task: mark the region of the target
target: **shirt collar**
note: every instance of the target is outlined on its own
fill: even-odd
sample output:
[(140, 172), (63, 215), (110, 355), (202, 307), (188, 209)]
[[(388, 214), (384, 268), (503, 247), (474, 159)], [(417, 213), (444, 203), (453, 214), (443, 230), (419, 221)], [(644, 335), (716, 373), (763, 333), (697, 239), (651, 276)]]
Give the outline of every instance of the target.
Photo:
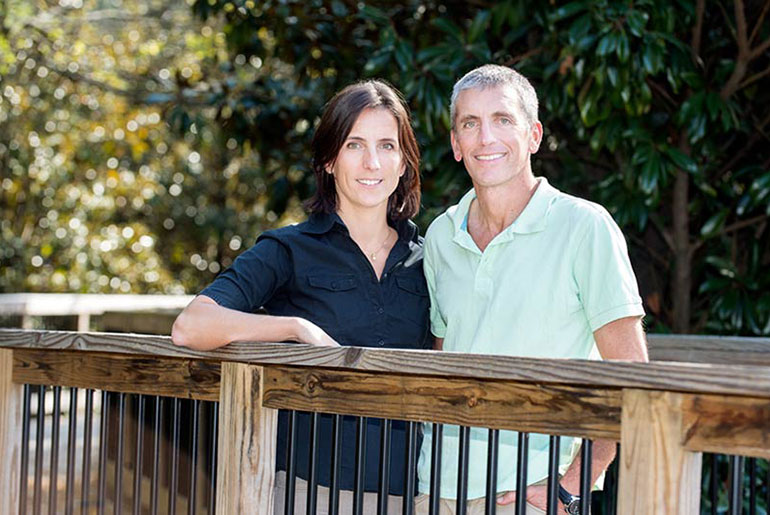
[[(301, 224), (299, 230), (304, 233), (311, 234), (323, 234), (329, 232), (338, 224), (347, 234), (347, 228), (342, 220), (337, 213), (326, 213), (319, 212), (310, 214), (306, 224)], [(407, 242), (412, 241), (416, 241), (418, 237), (418, 228), (416, 224), (410, 220), (400, 220), (398, 221), (391, 221), (390, 225), (394, 227), (398, 233), (399, 239)]]
[[(502, 232), (513, 234), (525, 234), (539, 232), (546, 228), (551, 205), (558, 195), (559, 191), (548, 183), (546, 177), (537, 177), (538, 186), (534, 194), (516, 220)], [(456, 235), (461, 232), (467, 232), (465, 225), (471, 203), (476, 197), (475, 189), (470, 189), (462, 198), (458, 204), (447, 212), (448, 216), (452, 221), (454, 226)]]

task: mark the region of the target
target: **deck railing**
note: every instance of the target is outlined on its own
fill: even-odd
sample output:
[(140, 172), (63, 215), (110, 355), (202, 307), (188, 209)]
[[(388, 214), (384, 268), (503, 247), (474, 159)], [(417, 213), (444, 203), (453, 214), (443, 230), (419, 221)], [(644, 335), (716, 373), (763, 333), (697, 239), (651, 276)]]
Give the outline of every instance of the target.
[(277, 409), (285, 409), (572, 436), (620, 441), (618, 514), (692, 514), (700, 511), (702, 452), (770, 458), (770, 371), (766, 340), (751, 341), (743, 355), (729, 339), (695, 338), (684, 348), (673, 340), (651, 338), (651, 355), (703, 361), (699, 363), (653, 362), (646, 364), (602, 361), (537, 359), (419, 351), (313, 347), (308, 345), (236, 343), (210, 353), (175, 347), (168, 337), (104, 333), (81, 333), (0, 329), (0, 504), (0, 513), (19, 513), (23, 435), (30, 430), (21, 414), (30, 397), (23, 385), (49, 385), (218, 402), (218, 457), (216, 461), (216, 512), (272, 514)]

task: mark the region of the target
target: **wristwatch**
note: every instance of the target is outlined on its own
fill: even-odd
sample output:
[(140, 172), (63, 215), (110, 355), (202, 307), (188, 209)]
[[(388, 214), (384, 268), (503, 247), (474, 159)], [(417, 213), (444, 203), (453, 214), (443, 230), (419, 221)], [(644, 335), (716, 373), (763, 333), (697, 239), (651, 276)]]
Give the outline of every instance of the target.
[(565, 510), (567, 514), (574, 515), (580, 515), (580, 497), (573, 495), (568, 491), (559, 483), (559, 488), (558, 495), (560, 500), (565, 506)]

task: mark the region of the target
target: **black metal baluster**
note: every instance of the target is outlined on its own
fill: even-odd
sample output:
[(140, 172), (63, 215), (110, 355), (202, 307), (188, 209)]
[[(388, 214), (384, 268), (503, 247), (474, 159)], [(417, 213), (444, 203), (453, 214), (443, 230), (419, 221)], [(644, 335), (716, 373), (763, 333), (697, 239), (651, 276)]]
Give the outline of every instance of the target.
[(213, 515), (215, 511), (216, 499), (217, 458), (218, 438), (218, 419), (219, 415), (218, 410), (219, 406), (219, 402), (212, 402), (210, 405), (212, 412), (212, 422), (211, 433), (212, 443), (210, 451), (210, 471), (209, 500), (208, 504), (209, 510), (209, 515)]
[(728, 460), (729, 464), (728, 471), (729, 482), (728, 491), (729, 513), (733, 515), (740, 515), (742, 512), (742, 487), (743, 465), (743, 457), (737, 456), (729, 456)]
[(405, 470), (404, 475), (405, 479), (402, 509), (402, 515), (413, 515), (416, 479), (417, 428), (418, 423), (414, 422), (408, 422), (406, 429), (407, 433), (406, 448)]
[(61, 412), (61, 386), (53, 386), (53, 402), (52, 423), (51, 448), (49, 478), (49, 513), (53, 515), (57, 513), (58, 475), (59, 452)]
[(356, 446), (355, 463), (355, 476), (353, 494), (353, 515), (361, 515), (363, 510), (364, 489), (365, 489), (364, 477), (366, 460), (366, 444), (368, 423), (366, 417), (359, 417), (357, 421)]
[(169, 485), (169, 501), (168, 505), (170, 514), (176, 514), (176, 508), (178, 481), (178, 467), (179, 451), (180, 429), (180, 402), (179, 398), (174, 397), (172, 401), (172, 428), (171, 451), (171, 467)]
[(65, 515), (71, 515), (74, 510), (74, 492), (75, 460), (75, 451), (77, 440), (77, 418), (78, 392), (78, 388), (70, 388), (68, 419), (68, 436), (67, 445), (65, 497)]
[(443, 425), (435, 423), (432, 426), (431, 463), (430, 503), (430, 515), (439, 515), (440, 503), (441, 467), (442, 455)]
[(316, 471), (317, 465), (318, 438), (320, 417), (319, 413), (315, 412), (311, 414), (310, 435), (310, 444), (308, 466), (308, 481), (306, 511), (307, 514), (315, 514), (317, 502), (317, 475)]
[(143, 450), (144, 430), (145, 408), (146, 400), (144, 395), (139, 394), (137, 398), (136, 436), (134, 462), (133, 507), (133, 513), (137, 515), (141, 513), (142, 507), (141, 499), (142, 497), (141, 490), (143, 462)]
[(549, 439), (549, 449), (547, 491), (547, 504), (546, 515), (557, 515), (558, 507), (559, 466), (560, 454), (560, 436), (556, 435), (551, 435)]
[(152, 515), (157, 515), (158, 511), (159, 472), (160, 464), (160, 434), (162, 430), (162, 399), (155, 395), (154, 401), (153, 438), (153, 460), (151, 486), (150, 499), (150, 510)]
[(529, 433), (519, 431), (518, 436), (517, 465), (516, 492), (515, 511), (516, 515), (526, 515), (527, 483), (529, 434)]
[(711, 503), (711, 515), (717, 515), (718, 513), (718, 464), (718, 454), (710, 454), (711, 471), (709, 492)]
[(580, 487), (580, 513), (588, 514), (591, 506), (591, 490), (593, 485), (591, 480), (592, 472), (592, 450), (593, 440), (583, 439), (581, 447), (581, 464)]
[(294, 515), (296, 475), (296, 427), (297, 415), (296, 411), (292, 410), (288, 412), (287, 439), (288, 444), (287, 449), (285, 499), (284, 511), (286, 515)]
[(108, 445), (109, 414), (110, 396), (108, 392), (103, 391), (102, 394), (100, 431), (98, 482), (98, 494), (97, 503), (99, 515), (103, 515), (105, 510), (106, 490), (106, 472)]
[(123, 465), (124, 443), (125, 403), (125, 393), (117, 393), (118, 401), (118, 420), (117, 443), (117, 448), (115, 464), (114, 508), (114, 513), (118, 515), (122, 514), (122, 507), (123, 503), (122, 494)]
[(339, 475), (341, 452), (341, 434), (342, 416), (338, 414), (334, 414), (332, 424), (332, 442), (331, 465), (329, 493), (329, 502), (328, 511), (330, 515), (337, 515), (339, 510)]
[(23, 385), (23, 405), (22, 409), (23, 415), (22, 421), (21, 450), (21, 462), (19, 496), (19, 511), (20, 515), (26, 515), (27, 509), (28, 476), (30, 443), (29, 441), (31, 417), (31, 388), (29, 384)]
[(189, 483), (190, 481), (188, 500), (188, 515), (194, 515), (196, 511), (197, 483), (198, 432), (199, 420), (199, 408), (200, 402), (193, 399), (191, 408), (192, 410), (192, 419), (190, 441), (190, 474)]
[(487, 468), (487, 474), (485, 500), (485, 515), (496, 515), (497, 484), (498, 464), (499, 430), (495, 429), (489, 429), (488, 439)]
[(467, 507), (467, 495), (468, 469), (470, 438), (470, 428), (466, 426), (459, 426), (458, 472), (457, 475), (456, 515), (465, 515)]
[(390, 479), (391, 436), (392, 420), (386, 419), (381, 421), (380, 428), (381, 428), (380, 437), (380, 465), (378, 491), (378, 515), (387, 515), (388, 509), (389, 483)]
[(83, 460), (81, 482), (81, 513), (85, 515), (89, 511), (90, 499), (91, 465), (92, 438), (93, 426), (93, 403), (94, 389), (86, 389), (85, 417), (84, 415)]
[(36, 441), (35, 462), (33, 495), (33, 513), (37, 514), (41, 513), (42, 495), (43, 450), (44, 438), (45, 416), (45, 386), (42, 385), (37, 387), (37, 402), (36, 425)]
[(604, 513), (607, 515), (615, 515), (616, 513), (618, 494), (618, 486), (619, 466), (621, 458), (621, 447), (619, 442), (616, 446), (615, 458), (611, 464), (605, 478), (605, 483), (604, 490), (606, 494), (604, 497)]
[(749, 514), (754, 515), (756, 512), (756, 478), (757, 474), (756, 459), (752, 457), (747, 459), (749, 471)]

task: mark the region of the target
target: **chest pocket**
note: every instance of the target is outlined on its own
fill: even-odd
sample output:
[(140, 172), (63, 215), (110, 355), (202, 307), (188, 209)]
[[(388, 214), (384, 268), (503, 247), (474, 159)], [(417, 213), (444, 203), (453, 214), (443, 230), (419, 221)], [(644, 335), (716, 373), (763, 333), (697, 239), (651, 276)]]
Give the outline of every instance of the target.
[(312, 296), (320, 311), (324, 313), (323, 320), (329, 326), (337, 325), (337, 330), (345, 330), (349, 322), (362, 316), (362, 306), (365, 302), (363, 293), (359, 287), (358, 280), (354, 275), (324, 274), (308, 276), (308, 283), (310, 287), (308, 293)]
[(415, 277), (401, 276), (396, 276), (397, 293), (398, 293), (397, 309), (405, 319), (409, 320), (421, 326), (427, 324), (429, 303), (427, 286), (424, 279)]

